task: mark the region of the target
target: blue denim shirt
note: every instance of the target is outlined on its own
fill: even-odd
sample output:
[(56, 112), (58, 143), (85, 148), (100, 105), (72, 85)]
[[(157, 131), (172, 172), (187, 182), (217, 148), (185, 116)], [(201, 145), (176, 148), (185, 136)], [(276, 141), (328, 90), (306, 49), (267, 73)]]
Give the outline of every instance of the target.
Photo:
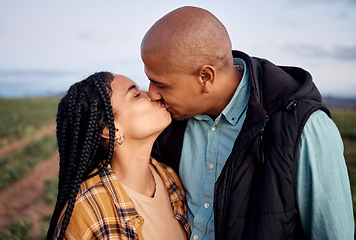
[(214, 121), (207, 115), (198, 115), (188, 120), (187, 126), (185, 132), (179, 171), (182, 182), (186, 190), (188, 206), (188, 216), (191, 223), (193, 240), (195, 235), (200, 239), (214, 239), (214, 215), (213, 211), (214, 185), (231, 151), (236, 138), (240, 131), (245, 118), (249, 96), (249, 73), (243, 60), (239, 59), (234, 59), (234, 65), (239, 71), (243, 71), (243, 77), (235, 93), (229, 103), (218, 117)]
[[(312, 239), (353, 239), (354, 231), (354, 225), (351, 194), (349, 180), (343, 153), (343, 144), (339, 133), (335, 125), (329, 117), (322, 111), (317, 111), (311, 115), (304, 128), (299, 148), (295, 182), (297, 200), (303, 228), (307, 235)], [(214, 121), (207, 115), (198, 115), (193, 118), (189, 119), (185, 132), (179, 171), (182, 182), (186, 190), (188, 206), (188, 215), (192, 229), (191, 239), (199, 239), (210, 240), (214, 239), (214, 215), (213, 211), (214, 185), (232, 149), (234, 143), (240, 131), (246, 116), (247, 105), (249, 97), (249, 73), (244, 61), (240, 59), (234, 59), (235, 68), (244, 72), (243, 77), (235, 93), (230, 102), (219, 116)]]

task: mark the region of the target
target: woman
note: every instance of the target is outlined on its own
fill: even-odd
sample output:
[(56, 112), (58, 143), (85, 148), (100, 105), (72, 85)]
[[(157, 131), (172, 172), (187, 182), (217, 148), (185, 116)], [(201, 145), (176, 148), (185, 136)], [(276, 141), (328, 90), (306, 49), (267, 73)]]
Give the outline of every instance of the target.
[(147, 93), (139, 90), (135, 82), (122, 75), (113, 75), (107, 72), (100, 72), (92, 75), (86, 79), (71, 86), (67, 93), (58, 105), (57, 124), (57, 136), (60, 158), (59, 184), (57, 201), (46, 239), (100, 239), (104, 238), (127, 239), (188, 239), (190, 234), (190, 228), (186, 212), (185, 194), (178, 178), (171, 168), (162, 165), (150, 157), (151, 148), (156, 138), (171, 123), (171, 117), (161, 102), (152, 102)]

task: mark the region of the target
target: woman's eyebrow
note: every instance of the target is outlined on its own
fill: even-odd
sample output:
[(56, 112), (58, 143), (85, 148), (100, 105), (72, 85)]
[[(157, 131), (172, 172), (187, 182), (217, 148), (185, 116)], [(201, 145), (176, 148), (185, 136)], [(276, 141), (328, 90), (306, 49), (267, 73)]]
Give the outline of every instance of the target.
[(136, 88), (138, 87), (134, 84), (133, 84), (127, 89), (126, 94), (131, 90)]

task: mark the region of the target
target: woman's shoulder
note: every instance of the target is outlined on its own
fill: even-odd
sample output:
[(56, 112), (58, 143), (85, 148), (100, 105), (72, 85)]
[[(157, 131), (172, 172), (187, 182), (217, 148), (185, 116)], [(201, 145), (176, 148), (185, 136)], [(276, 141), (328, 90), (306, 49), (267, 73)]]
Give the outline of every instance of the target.
[(97, 174), (92, 177), (83, 181), (80, 186), (77, 196), (77, 201), (81, 198), (87, 198), (88, 196), (93, 194), (93, 192), (102, 187), (102, 182), (100, 177), (99, 174)]
[(86, 180), (81, 184), (77, 197), (73, 210), (70, 223), (67, 229), (73, 235), (81, 236), (80, 234), (88, 235), (92, 234), (90, 229), (97, 229), (98, 225), (98, 219), (101, 219), (103, 223), (108, 222), (116, 222), (117, 216), (113, 201), (101, 178), (99, 174), (96, 175)]

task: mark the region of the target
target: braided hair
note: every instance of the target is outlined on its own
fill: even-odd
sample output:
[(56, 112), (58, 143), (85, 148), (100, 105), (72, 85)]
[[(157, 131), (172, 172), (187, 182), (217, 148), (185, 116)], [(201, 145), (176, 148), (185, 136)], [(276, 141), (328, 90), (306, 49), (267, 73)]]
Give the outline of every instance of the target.
[[(114, 148), (114, 137), (115, 133), (114, 116), (110, 99), (112, 90), (111, 83), (114, 77), (110, 72), (97, 72), (80, 82), (73, 84), (58, 105), (57, 122), (57, 129), (56, 131), (58, 144), (60, 164), (57, 200), (48, 231), (47, 235), (47, 239), (52, 239), (58, 221), (62, 211), (67, 203), (58, 240), (63, 238), (73, 211), (73, 210), (79, 188), (82, 182), (95, 175), (89, 175), (94, 169), (99, 168), (97, 174), (106, 169), (112, 159)], [(109, 143), (105, 146), (100, 142), (103, 130), (107, 124), (109, 131)]]

